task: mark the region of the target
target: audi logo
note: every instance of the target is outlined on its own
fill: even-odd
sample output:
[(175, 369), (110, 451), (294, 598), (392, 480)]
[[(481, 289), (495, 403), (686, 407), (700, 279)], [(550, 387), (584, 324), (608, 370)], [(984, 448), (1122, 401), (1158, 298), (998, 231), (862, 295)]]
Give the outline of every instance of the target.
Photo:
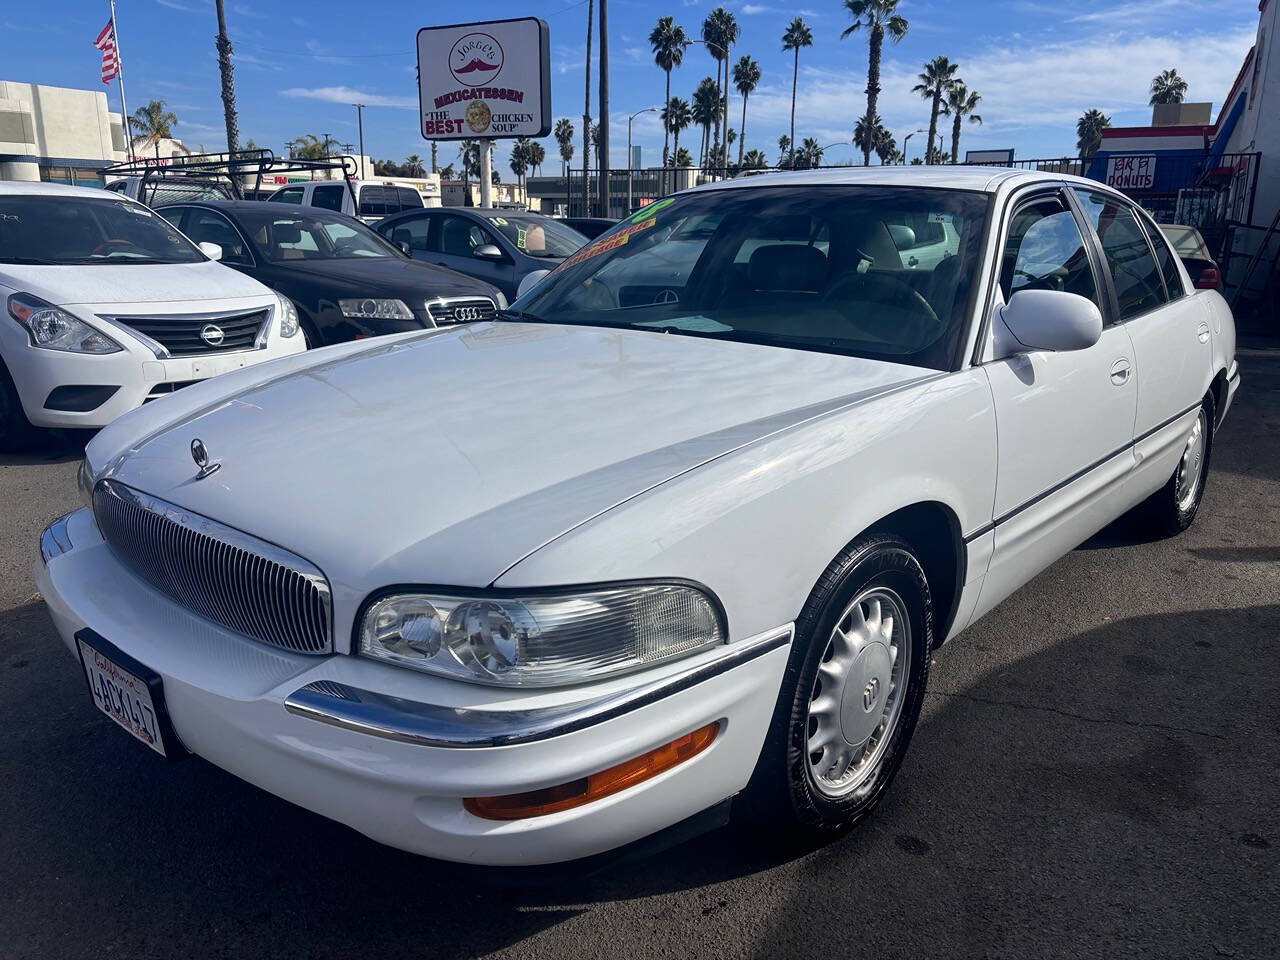
[(457, 322), (467, 322), (479, 320), (483, 314), (481, 308), (476, 306), (462, 306), (455, 308), (454, 317)]
[(207, 344), (212, 347), (216, 347), (222, 344), (225, 338), (225, 334), (222, 328), (214, 324), (210, 323), (205, 325), (200, 332), (201, 339)]

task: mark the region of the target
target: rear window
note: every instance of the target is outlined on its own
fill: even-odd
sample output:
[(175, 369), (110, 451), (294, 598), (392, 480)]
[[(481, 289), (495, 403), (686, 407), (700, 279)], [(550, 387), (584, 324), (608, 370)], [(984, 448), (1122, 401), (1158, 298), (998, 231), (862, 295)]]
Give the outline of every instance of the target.
[(314, 188), (312, 200), (313, 206), (336, 211), (342, 211), (343, 194), (346, 189), (345, 185), (326, 185)]
[[(362, 185), (359, 191), (359, 205), (358, 212), (360, 216), (382, 217), (388, 215), (387, 192), (385, 187), (373, 185)], [(398, 212), (398, 204), (392, 195), (392, 201), (394, 205), (393, 211)]]
[(395, 191), (399, 201), (400, 210), (411, 209), (416, 209), (424, 206), (421, 196), (417, 190), (405, 187), (396, 187)]

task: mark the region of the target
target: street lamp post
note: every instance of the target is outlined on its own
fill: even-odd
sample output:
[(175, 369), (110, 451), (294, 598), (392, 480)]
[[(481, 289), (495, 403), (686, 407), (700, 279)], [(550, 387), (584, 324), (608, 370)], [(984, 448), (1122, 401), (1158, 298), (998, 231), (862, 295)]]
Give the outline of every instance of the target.
[(902, 141), (903, 145), (903, 164), (905, 165), (908, 160), (908, 140), (916, 133), (924, 132), (924, 128), (917, 128), (917, 129), (906, 134)]
[(628, 117), (628, 144), (627, 155), (628, 177), (628, 189), (626, 215), (630, 215), (632, 211), (633, 195), (633, 180), (632, 145), (632, 124), (635, 117), (643, 113), (658, 112), (658, 107), (649, 107), (637, 111)]
[(825, 151), (836, 146), (852, 145), (852, 141), (837, 141), (830, 144), (825, 145), (819, 148), (819, 153), (825, 153)]
[(358, 118), (359, 141), (360, 157), (360, 175), (362, 180), (365, 179), (364, 160), (363, 128), (362, 121), (362, 111), (365, 105), (361, 103), (352, 104), (357, 108)]

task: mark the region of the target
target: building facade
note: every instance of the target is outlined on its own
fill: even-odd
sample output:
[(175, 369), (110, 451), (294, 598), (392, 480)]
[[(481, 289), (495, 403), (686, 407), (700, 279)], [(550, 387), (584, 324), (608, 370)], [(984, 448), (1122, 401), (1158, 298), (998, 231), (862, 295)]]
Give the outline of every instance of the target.
[(126, 142), (120, 113), (109, 111), (107, 98), (104, 92), (4, 81), (0, 81), (0, 179), (102, 184), (100, 169), (126, 158)]

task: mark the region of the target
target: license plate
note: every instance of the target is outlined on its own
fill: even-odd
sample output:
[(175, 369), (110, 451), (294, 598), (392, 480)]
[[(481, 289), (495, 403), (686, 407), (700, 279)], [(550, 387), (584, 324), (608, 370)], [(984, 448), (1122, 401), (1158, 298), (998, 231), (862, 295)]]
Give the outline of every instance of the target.
[(166, 750), (166, 730), (170, 740), (176, 745), (166, 714), (160, 676), (87, 629), (76, 636), (80, 657), (88, 685), (95, 705), (118, 725), (162, 756), (169, 756)]
[(192, 368), (192, 379), (202, 379), (211, 377), (246, 366), (246, 361), (243, 356), (235, 355), (233, 356), (212, 358), (193, 361)]

